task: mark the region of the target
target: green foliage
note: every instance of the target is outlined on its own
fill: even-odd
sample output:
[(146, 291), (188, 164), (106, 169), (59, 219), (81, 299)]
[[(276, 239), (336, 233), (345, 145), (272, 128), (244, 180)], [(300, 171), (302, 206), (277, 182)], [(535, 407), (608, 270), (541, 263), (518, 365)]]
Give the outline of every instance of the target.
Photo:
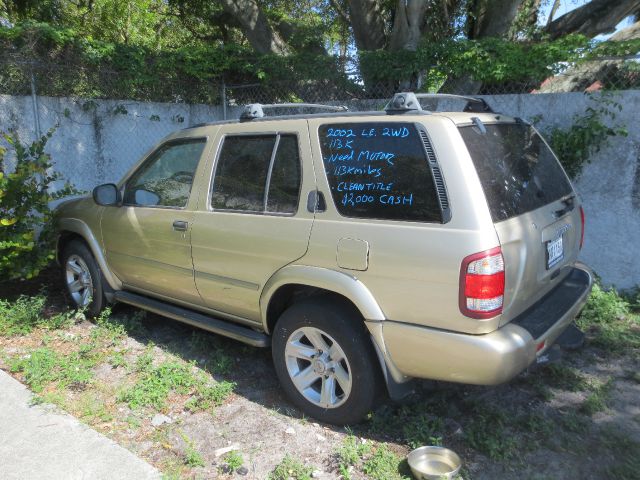
[(580, 407), (580, 411), (585, 414), (590, 416), (598, 412), (605, 410), (607, 406), (613, 386), (613, 379), (609, 379), (609, 381), (602, 383), (592, 383), (590, 386), (591, 391), (583, 402)]
[[(7, 279), (28, 279), (37, 275), (54, 257), (54, 247), (55, 237), (52, 233), (52, 213), (48, 202), (75, 193), (74, 189), (68, 184), (53, 194), (50, 189), (62, 177), (51, 170), (53, 165), (49, 154), (44, 151), (47, 142), (54, 132), (50, 130), (47, 134), (29, 145), (22, 144), (17, 134), (0, 133), (0, 142), (5, 141), (10, 150), (0, 146), (0, 277)], [(12, 153), (15, 166), (11, 168), (6, 157), (8, 152)]]
[(186, 465), (193, 468), (196, 467), (201, 467), (205, 465), (204, 459), (200, 453), (195, 447), (192, 440), (187, 437), (184, 433), (180, 432), (180, 435), (185, 443), (186, 444), (184, 456), (184, 461)]
[(304, 464), (298, 460), (288, 455), (287, 454), (268, 476), (268, 480), (311, 480), (311, 476), (313, 472), (312, 468)]
[(473, 407), (474, 416), (464, 427), (464, 436), (465, 440), (469, 446), (483, 453), (493, 460), (504, 460), (514, 457), (517, 447), (517, 443), (508, 430), (509, 423), (509, 419), (505, 411), (496, 407), (475, 403)]
[(385, 443), (378, 446), (373, 454), (363, 465), (362, 471), (370, 478), (374, 480), (400, 480), (409, 479), (410, 477), (405, 475), (401, 466), (402, 458), (389, 450)]
[[(625, 126), (615, 122), (616, 112), (622, 111), (622, 105), (615, 101), (611, 94), (604, 94), (595, 95), (588, 94), (594, 106), (588, 106), (584, 114), (578, 114), (574, 116), (573, 123), (568, 129), (556, 128), (552, 129), (548, 135), (550, 145), (558, 157), (568, 175), (572, 178), (577, 177), (585, 163), (589, 163), (592, 155), (606, 145), (610, 137), (619, 136), (627, 137), (628, 133)], [(613, 127), (607, 124), (613, 122)]]
[(34, 392), (40, 393), (48, 383), (57, 382), (60, 387), (68, 387), (81, 389), (92, 380), (93, 376), (92, 368), (96, 365), (96, 357), (83, 355), (79, 352), (67, 356), (61, 355), (46, 347), (31, 351), (28, 355), (11, 359), (9, 365), (12, 372), (19, 372), (23, 374), (27, 384)]
[(68, 311), (50, 315), (44, 315), (43, 310), (46, 302), (46, 298), (43, 294), (31, 297), (27, 296), (21, 296), (14, 302), (0, 299), (0, 336), (4, 336), (25, 335), (29, 333), (35, 328), (45, 328), (53, 330), (63, 328), (73, 323), (76, 313)]
[(596, 282), (586, 306), (577, 320), (578, 326), (589, 334), (589, 341), (602, 348), (610, 355), (620, 355), (628, 353), (629, 349), (640, 349), (640, 315), (633, 313), (628, 302), (614, 289), (604, 289)]
[(230, 471), (233, 472), (239, 468), (243, 466), (244, 460), (240, 452), (234, 450), (226, 454), (223, 459), (227, 466)]
[[(196, 385), (197, 380), (192, 372), (192, 365), (172, 361), (168, 361), (154, 367), (150, 364), (144, 366), (141, 370), (142, 374), (135, 385), (124, 391), (119, 395), (118, 400), (125, 402), (133, 409), (149, 406), (159, 409), (164, 408), (167, 398), (172, 391), (184, 394), (188, 393)], [(139, 360), (145, 357), (142, 355)]]

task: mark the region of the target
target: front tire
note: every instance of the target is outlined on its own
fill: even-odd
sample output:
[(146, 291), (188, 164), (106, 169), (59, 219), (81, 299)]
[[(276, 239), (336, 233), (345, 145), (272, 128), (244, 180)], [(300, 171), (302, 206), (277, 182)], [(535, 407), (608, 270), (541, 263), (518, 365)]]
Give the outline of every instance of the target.
[(362, 318), (352, 306), (330, 296), (324, 296), (295, 303), (283, 313), (275, 326), (272, 344), (274, 365), (281, 384), (290, 400), (305, 413), (323, 422), (339, 425), (358, 423), (371, 411), (378, 394), (378, 362)]
[(88, 317), (97, 317), (106, 305), (102, 281), (102, 276), (98, 265), (88, 247), (82, 241), (74, 240), (64, 247), (62, 256), (63, 276), (67, 294), (72, 304), (77, 308), (84, 311)]

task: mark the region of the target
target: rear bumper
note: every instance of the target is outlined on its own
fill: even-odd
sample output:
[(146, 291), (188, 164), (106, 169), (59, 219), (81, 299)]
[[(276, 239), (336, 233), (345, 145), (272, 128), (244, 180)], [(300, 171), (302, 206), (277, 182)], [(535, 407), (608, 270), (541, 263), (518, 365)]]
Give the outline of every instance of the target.
[[(544, 353), (579, 314), (588, 299), (592, 284), (592, 275), (587, 266), (578, 263), (562, 282), (552, 291), (516, 319), (496, 331), (483, 335), (472, 335), (434, 329), (392, 321), (383, 321), (383, 336), (388, 358), (401, 373), (409, 377), (425, 378), (470, 384), (493, 385), (508, 381), (536, 360), (537, 355)], [(545, 345), (536, 351), (540, 344)]]

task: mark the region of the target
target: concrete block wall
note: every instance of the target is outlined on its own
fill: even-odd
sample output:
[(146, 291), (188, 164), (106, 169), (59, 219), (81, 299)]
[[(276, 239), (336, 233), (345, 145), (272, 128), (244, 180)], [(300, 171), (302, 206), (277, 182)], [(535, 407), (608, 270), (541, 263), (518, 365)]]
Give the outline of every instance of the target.
[[(57, 130), (47, 146), (60, 172), (80, 189), (88, 191), (100, 183), (115, 182), (146, 152), (167, 134), (190, 125), (222, 119), (223, 111), (219, 106), (193, 105), (162, 103), (145, 103), (123, 100), (88, 100), (65, 98), (37, 97), (39, 123), (42, 133), (57, 125)], [(586, 239), (581, 258), (600, 275), (604, 283), (625, 289), (640, 285), (640, 132), (636, 127), (640, 105), (640, 91), (624, 91), (614, 97), (623, 107), (616, 120), (628, 127), (629, 137), (613, 137), (607, 146), (593, 156), (575, 183), (584, 205), (587, 220)], [(589, 97), (579, 93), (485, 96), (486, 101), (497, 111), (531, 120), (539, 119), (538, 127), (543, 131), (554, 126), (567, 127), (573, 123), (574, 116), (582, 114), (592, 102)], [(15, 130), (24, 143), (35, 138), (35, 117), (32, 97), (0, 96), (0, 131)], [(424, 107), (440, 110), (460, 110), (462, 103), (445, 100), (438, 102), (425, 102)], [(379, 110), (384, 101), (349, 102), (351, 110)], [(227, 118), (238, 118), (239, 107), (227, 107)]]

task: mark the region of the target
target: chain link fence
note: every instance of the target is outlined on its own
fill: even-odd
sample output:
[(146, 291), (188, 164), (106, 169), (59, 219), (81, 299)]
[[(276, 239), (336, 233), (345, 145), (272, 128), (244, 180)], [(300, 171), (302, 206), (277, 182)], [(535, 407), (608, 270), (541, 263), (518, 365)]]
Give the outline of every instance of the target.
[[(79, 188), (89, 188), (100, 181), (117, 180), (133, 163), (162, 138), (175, 130), (199, 123), (238, 118), (240, 107), (249, 103), (267, 104), (304, 102), (346, 106), (353, 111), (381, 110), (396, 91), (425, 90), (414, 80), (414, 88), (398, 82), (363, 82), (353, 78), (343, 82), (324, 80), (269, 81), (239, 84), (224, 83), (219, 76), (208, 79), (181, 76), (171, 71), (163, 72), (160, 79), (156, 74), (131, 76), (125, 73), (99, 67), (92, 68), (77, 62), (72, 56), (66, 61), (39, 60), (5, 52), (0, 54), (0, 131), (19, 130), (22, 138), (29, 139), (39, 137), (53, 126), (57, 127), (53, 146), (70, 165), (66, 168), (72, 172), (73, 180)], [(521, 94), (627, 90), (640, 88), (640, 56), (603, 58), (561, 66), (562, 72), (543, 81), (506, 81), (499, 84), (482, 83), (468, 77), (446, 82), (431, 88), (440, 92), (464, 95), (491, 95), (490, 104), (497, 110), (508, 114), (518, 111)], [(425, 100), (422, 107), (429, 110), (460, 110), (465, 103), (448, 100), (437, 101)], [(72, 162), (84, 165), (82, 174), (73, 167)], [(291, 111), (277, 109), (275, 113), (287, 113)]]

